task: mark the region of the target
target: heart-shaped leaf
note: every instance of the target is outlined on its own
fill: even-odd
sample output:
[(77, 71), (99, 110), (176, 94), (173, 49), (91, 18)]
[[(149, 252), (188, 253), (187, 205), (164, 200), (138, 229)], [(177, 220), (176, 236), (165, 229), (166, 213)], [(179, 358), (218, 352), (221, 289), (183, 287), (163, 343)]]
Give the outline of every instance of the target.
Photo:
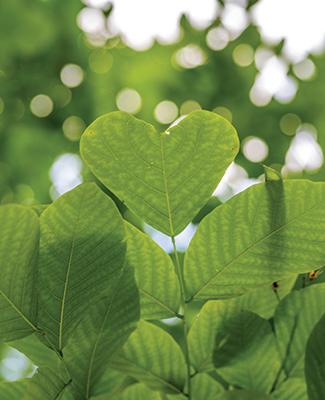
[(235, 129), (229, 122), (214, 113), (199, 110), (194, 112), (167, 131), (158, 134), (151, 125), (123, 112), (115, 112), (102, 116), (88, 127), (81, 139), (81, 155), (96, 177), (101, 181), (114, 193), (134, 212), (150, 225), (171, 236), (180, 233), (209, 199), (225, 171), (238, 152), (238, 140)]

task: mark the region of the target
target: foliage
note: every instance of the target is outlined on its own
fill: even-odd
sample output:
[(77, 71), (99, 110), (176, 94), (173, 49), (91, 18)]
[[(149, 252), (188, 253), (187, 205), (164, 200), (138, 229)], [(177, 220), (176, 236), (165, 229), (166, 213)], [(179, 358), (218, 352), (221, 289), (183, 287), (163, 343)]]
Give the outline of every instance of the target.
[[(172, 258), (154, 243), (151, 238), (123, 218), (112, 200), (94, 183), (85, 183), (64, 194), (47, 207), (5, 205), (0, 208), (1, 235), (0, 262), (2, 277), (0, 288), (1, 303), (0, 324), (1, 338), (30, 358), (38, 368), (34, 376), (17, 382), (0, 384), (3, 399), (127, 400), (146, 399), (206, 399), (307, 400), (307, 390), (311, 400), (320, 400), (324, 378), (324, 282), (303, 289), (292, 284), (299, 274), (319, 270), (325, 257), (324, 210), (325, 184), (301, 180), (283, 181), (276, 172), (266, 167), (266, 181), (248, 189), (216, 208), (203, 219), (183, 259), (177, 251), (175, 236), (197, 216), (238, 151), (238, 139), (235, 129), (222, 117), (206, 111), (195, 111), (168, 131), (157, 133), (152, 126), (123, 112), (116, 112), (102, 116), (88, 127), (81, 140), (81, 154), (95, 176), (141, 220), (159, 229), (170, 237), (173, 247)], [(271, 295), (278, 303), (277, 307), (269, 300)], [(170, 318), (174, 327), (167, 324), (165, 318)], [(185, 173), (182, 167), (185, 162), (189, 167)]]

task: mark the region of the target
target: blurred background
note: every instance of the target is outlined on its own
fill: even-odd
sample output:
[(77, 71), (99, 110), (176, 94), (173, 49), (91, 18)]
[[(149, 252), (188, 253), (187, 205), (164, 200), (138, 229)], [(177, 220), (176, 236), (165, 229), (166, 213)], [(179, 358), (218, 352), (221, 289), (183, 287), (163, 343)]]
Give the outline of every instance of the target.
[[(1, 0), (0, 5), (0, 204), (16, 202), (28, 205), (40, 203), (46, 204), (90, 177), (78, 154), (79, 140), (84, 128), (100, 115), (118, 109), (132, 113), (163, 130), (193, 110), (202, 108), (222, 115), (235, 125), (241, 140), (241, 150), (235, 162), (231, 165), (207, 207), (177, 239), (179, 251), (185, 249), (202, 215), (240, 191), (263, 179), (263, 163), (276, 169), (286, 178), (304, 177), (314, 180), (325, 180), (324, 153), (325, 147), (325, 0), (88, 0)], [(13, 380), (32, 374), (34, 369), (29, 360), (8, 346), (0, 346), (0, 380)], [(148, 226), (144, 229), (168, 251), (170, 247), (168, 239)]]

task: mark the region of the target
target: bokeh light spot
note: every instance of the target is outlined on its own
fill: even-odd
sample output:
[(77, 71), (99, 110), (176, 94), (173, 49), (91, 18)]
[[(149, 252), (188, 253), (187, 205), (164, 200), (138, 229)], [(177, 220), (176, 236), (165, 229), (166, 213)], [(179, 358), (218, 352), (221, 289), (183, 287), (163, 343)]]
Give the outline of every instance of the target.
[(283, 133), (289, 136), (291, 136), (295, 134), (301, 122), (300, 118), (296, 114), (290, 113), (288, 113), (283, 116), (282, 117), (280, 121), (280, 128)]
[(232, 54), (234, 62), (238, 65), (242, 67), (246, 67), (253, 63), (254, 59), (254, 51), (252, 47), (250, 45), (246, 44), (241, 44), (237, 46), (236, 46)]
[(309, 59), (306, 59), (298, 63), (293, 66), (293, 70), (298, 79), (304, 80), (308, 80), (313, 78), (314, 77), (316, 68), (314, 63)]
[(53, 103), (52, 99), (48, 96), (43, 94), (39, 94), (32, 99), (30, 103), (30, 109), (33, 114), (38, 117), (41, 118), (47, 117), (53, 110)]
[(80, 85), (82, 82), (84, 78), (84, 73), (81, 67), (75, 64), (66, 64), (62, 69), (60, 73), (60, 77), (63, 84), (70, 88), (74, 88)]
[(229, 108), (222, 106), (218, 106), (213, 109), (213, 113), (214, 112), (220, 115), (226, 119), (231, 123), (233, 118), (232, 113)]
[(187, 100), (181, 105), (180, 110), (180, 114), (182, 115), (186, 115), (193, 111), (198, 110), (202, 109), (201, 108), (200, 104), (197, 101), (193, 100)]
[(89, 57), (89, 65), (92, 70), (96, 73), (100, 74), (104, 74), (108, 72), (111, 68), (113, 63), (113, 58), (112, 56), (107, 50), (103, 49), (98, 49), (93, 51), (92, 51)]
[(116, 99), (116, 103), (119, 110), (127, 112), (134, 114), (138, 112), (141, 108), (142, 102), (141, 96), (140, 95), (136, 90), (128, 88), (125, 88), (118, 93)]
[(177, 51), (175, 57), (177, 64), (184, 68), (189, 69), (195, 68), (202, 65), (206, 62), (206, 55), (202, 49), (198, 46), (194, 44), (190, 44), (182, 48)]
[(71, 116), (67, 118), (66, 118), (62, 125), (63, 132), (66, 138), (72, 141), (77, 141), (80, 139), (81, 135), (85, 128), (85, 122), (80, 118), (76, 116)]
[(224, 49), (226, 47), (230, 40), (228, 31), (222, 27), (217, 27), (209, 30), (206, 37), (206, 41), (209, 48), (216, 51)]
[(260, 138), (251, 136), (251, 137), (246, 138), (243, 142), (242, 146), (242, 150), (245, 157), (250, 161), (256, 163), (261, 162), (267, 158), (268, 154), (268, 146), (265, 142), (265, 141)]
[(154, 111), (154, 115), (157, 121), (161, 123), (162, 124), (168, 124), (174, 122), (178, 115), (178, 109), (177, 105), (173, 102), (168, 100), (164, 100), (158, 104), (157, 105)]

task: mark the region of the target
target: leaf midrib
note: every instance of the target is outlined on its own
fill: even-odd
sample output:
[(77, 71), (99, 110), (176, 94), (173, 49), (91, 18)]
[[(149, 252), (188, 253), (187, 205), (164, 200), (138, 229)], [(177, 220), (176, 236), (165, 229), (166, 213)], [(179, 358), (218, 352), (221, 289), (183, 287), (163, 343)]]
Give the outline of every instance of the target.
[(234, 258), (228, 263), (220, 270), (216, 272), (213, 276), (211, 276), (207, 282), (203, 285), (192, 295), (188, 301), (189, 301), (196, 297), (201, 292), (218, 276), (225, 272), (225, 270), (229, 268), (234, 263), (242, 256), (248, 253), (251, 249), (260, 244), (265, 240), (266, 240), (274, 234), (277, 233), (300, 218), (302, 218), (318, 205), (318, 203), (315, 203), (314, 205), (301, 214), (298, 215), (294, 218), (286, 223), (275, 229), (255, 242), (253, 243), (245, 249)]

